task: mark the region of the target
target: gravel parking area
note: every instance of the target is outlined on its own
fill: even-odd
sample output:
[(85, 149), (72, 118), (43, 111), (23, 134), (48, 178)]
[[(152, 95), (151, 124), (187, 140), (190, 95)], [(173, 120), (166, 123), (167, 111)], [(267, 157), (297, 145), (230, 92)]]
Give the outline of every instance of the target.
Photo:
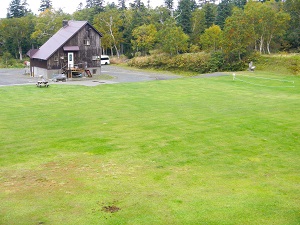
[[(105, 65), (107, 66), (102, 66), (101, 71), (101, 75), (107, 75), (114, 78), (109, 80), (96, 80), (92, 78), (83, 78), (77, 79), (75, 78), (67, 80), (67, 82), (55, 82), (57, 84), (85, 85), (86, 86), (94, 86), (102, 84), (111, 84), (129, 82), (139, 82), (155, 80), (163, 80), (176, 79), (181, 77), (181, 76), (164, 73), (150, 72), (141, 70), (133, 69), (129, 69), (111, 65)], [(39, 78), (35, 77), (31, 77), (26, 73), (29, 69), (0, 69), (0, 87), (3, 86), (22, 85), (35, 84)], [(50, 85), (54, 82), (49, 81)]]
[(37, 79), (38, 78), (32, 78), (27, 74), (28, 70), (28, 68), (26, 71), (25, 67), (24, 69), (0, 69), (0, 86), (22, 85), (27, 84), (31, 84), (36, 83)]
[[(101, 75), (106, 76), (112, 77), (112, 79), (104, 79), (82, 78), (76, 79), (78, 78), (69, 79), (65, 82), (54, 82), (49, 79), (49, 84), (80, 85), (91, 86), (95, 86), (103, 84), (110, 84), (132, 82), (140, 82), (156, 80), (166, 80), (182, 78), (182, 76), (172, 74), (168, 73), (151, 71), (147, 71), (131, 68), (126, 68), (110, 65), (106, 65), (101, 67)], [(35, 85), (39, 79), (36, 77), (30, 77), (28, 73), (28, 69), (0, 69), (0, 86), (27, 85)], [(229, 74), (223, 73), (213, 73), (211, 74), (204, 74), (193, 77), (196, 78), (204, 78), (220, 76), (226, 76)]]

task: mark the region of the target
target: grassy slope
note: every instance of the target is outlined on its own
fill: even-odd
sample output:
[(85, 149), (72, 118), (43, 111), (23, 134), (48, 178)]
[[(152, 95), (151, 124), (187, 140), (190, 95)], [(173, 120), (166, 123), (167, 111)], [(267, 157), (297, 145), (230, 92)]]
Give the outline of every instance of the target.
[(280, 75), (280, 77), (289, 75), (290, 74), (296, 75), (300, 75), (300, 54), (273, 54), (271, 55), (262, 55), (258, 60), (256, 63), (257, 69), (260, 71), (265, 71), (268, 73), (273, 73), (277, 75)]
[[(85, 87), (57, 85), (42, 89), (31, 86), (6, 87), (0, 89), (1, 97), (0, 120), (1, 177), (0, 188), (0, 224), (216, 224), (299, 224), (299, 181), (299, 148), (300, 144), (299, 107), (300, 90), (298, 77), (288, 78), (296, 81), (296, 88), (275, 88), (254, 86), (241, 82), (233, 82), (229, 76), (205, 79), (188, 79)], [(108, 213), (101, 210), (106, 206), (118, 206), (121, 210), (114, 213)]]

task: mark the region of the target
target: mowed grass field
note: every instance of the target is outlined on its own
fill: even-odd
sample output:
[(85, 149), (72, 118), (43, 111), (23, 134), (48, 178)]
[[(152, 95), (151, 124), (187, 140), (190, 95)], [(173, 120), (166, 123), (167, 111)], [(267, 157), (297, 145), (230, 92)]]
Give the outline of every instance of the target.
[(287, 84), (281, 81), (254, 79), (246, 83), (228, 76), (207, 78), (188, 78), (175, 80), (117, 84), (92, 87), (53, 84), (48, 88), (37, 88), (33, 85), (9, 87), (1, 87), (0, 124), (0, 224), (102, 224), (156, 225), (170, 224), (174, 225), (191, 224), (268, 224), (293, 225), (300, 224), (300, 77), (280, 77), (275, 74), (255, 72), (245, 75), (282, 79), (295, 82)]

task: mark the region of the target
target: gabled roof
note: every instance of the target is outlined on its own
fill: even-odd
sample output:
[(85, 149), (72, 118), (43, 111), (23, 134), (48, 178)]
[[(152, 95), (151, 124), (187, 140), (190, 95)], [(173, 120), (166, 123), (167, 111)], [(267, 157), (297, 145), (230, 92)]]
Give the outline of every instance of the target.
[(32, 57), (32, 56), (40, 49), (31, 49), (25, 54), (28, 55), (31, 59)]
[(97, 31), (93, 26), (88, 23), (88, 21), (68, 21), (68, 25), (63, 27), (56, 33), (45, 43), (41, 46), (37, 52), (32, 55), (31, 58), (41, 59), (43, 60), (47, 60), (61, 47), (71, 38), (83, 27), (87, 24), (89, 24), (102, 38), (102, 34)]

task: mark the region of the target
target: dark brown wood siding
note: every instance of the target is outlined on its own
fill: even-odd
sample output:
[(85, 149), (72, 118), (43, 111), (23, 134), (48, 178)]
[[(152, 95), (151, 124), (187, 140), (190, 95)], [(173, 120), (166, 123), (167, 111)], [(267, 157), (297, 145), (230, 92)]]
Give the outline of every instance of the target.
[(100, 67), (101, 65), (100, 60), (95, 60), (95, 56), (101, 56), (101, 39), (99, 34), (87, 23), (86, 26), (81, 29), (68, 41), (49, 58), (47, 62), (47, 70), (56, 69), (60, 69), (67, 65), (68, 61), (67, 56), (68, 52), (63, 49), (64, 46), (79, 46), (79, 51), (68, 51), (74, 53), (74, 64), (79, 66), (79, 67), (87, 65), (87, 67)]
[(55, 69), (60, 69), (65, 65), (67, 64), (67, 52), (65, 52), (64, 53), (63, 48), (60, 48), (48, 59), (47, 64), (47, 68), (48, 70)]
[(35, 58), (31, 59), (31, 61), (30, 66), (33, 67), (38, 67), (42, 68), (47, 69), (47, 61), (39, 59), (33, 59)]

